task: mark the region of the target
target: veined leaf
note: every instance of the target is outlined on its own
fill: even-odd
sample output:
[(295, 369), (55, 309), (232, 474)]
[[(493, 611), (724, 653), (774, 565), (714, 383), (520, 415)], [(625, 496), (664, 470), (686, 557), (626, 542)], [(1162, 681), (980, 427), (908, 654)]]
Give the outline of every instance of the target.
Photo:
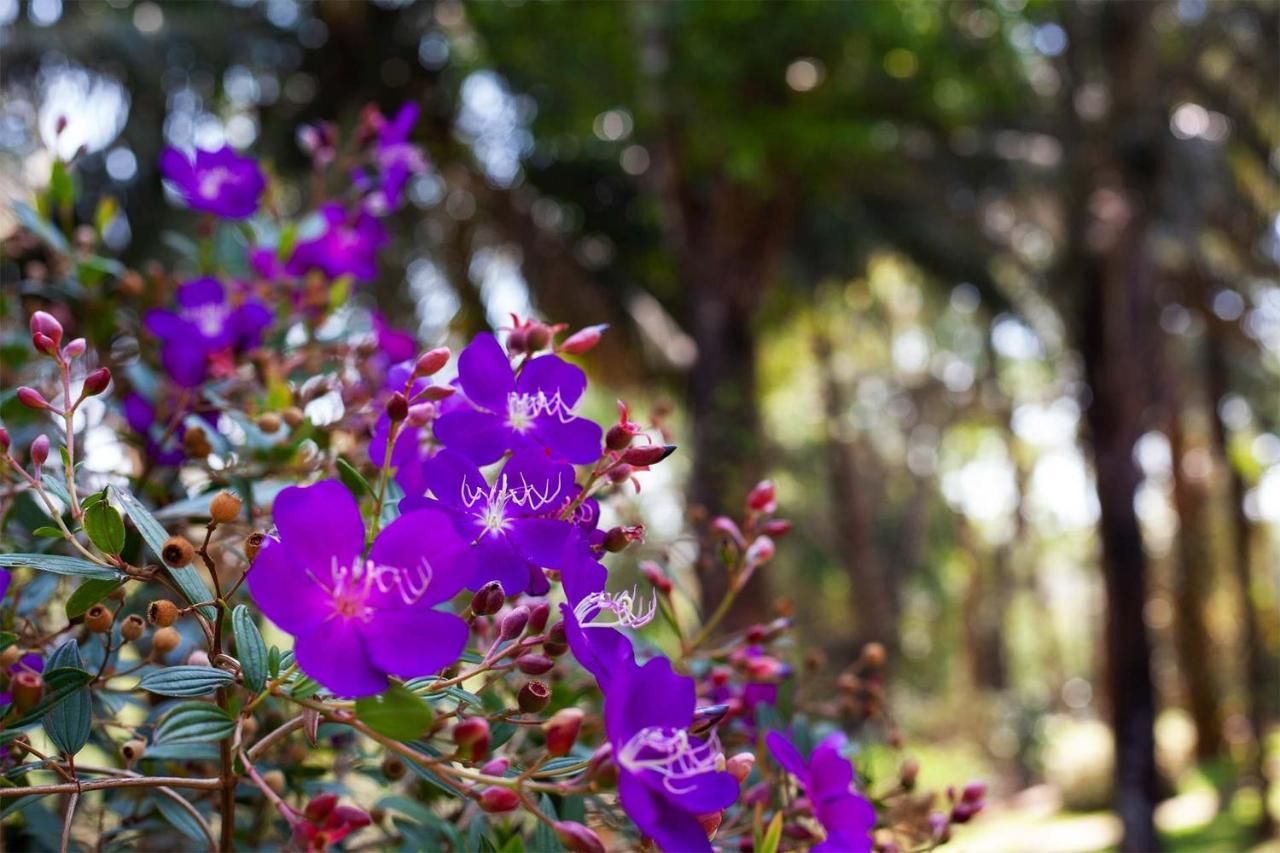
[(238, 656), (241, 664), (243, 677), (246, 685), (254, 691), (260, 691), (265, 687), (267, 671), (267, 653), (264, 641), (246, 606), (242, 604), (237, 606), (232, 612), (232, 623)]
[(156, 728), (153, 734), (154, 743), (207, 742), (215, 742), (231, 735), (234, 730), (235, 724), (228, 713), (215, 705), (205, 702), (188, 702), (179, 705), (169, 712)]
[[(90, 737), (92, 720), (92, 699), (88, 684), (68, 694), (65, 700), (52, 707), (44, 717), (44, 729), (63, 755), (74, 755), (84, 748)], [(84, 666), (76, 640), (69, 640), (60, 646), (49, 656), (47, 664), (50, 669), (69, 668), (84, 671)]]
[(83, 669), (71, 668), (49, 668), (43, 674), (45, 685), (45, 697), (41, 702), (16, 718), (5, 723), (5, 729), (0, 735), (0, 741), (10, 740), (19, 735), (19, 729), (39, 721), (44, 715), (67, 699), (78, 690), (92, 681), (93, 676)]
[(94, 503), (84, 511), (83, 524), (85, 532), (94, 545), (105, 553), (115, 555), (123, 549), (125, 542), (125, 527), (120, 513), (106, 501), (101, 500)]
[(105, 579), (89, 578), (80, 584), (68, 599), (66, 606), (67, 619), (72, 620), (83, 615), (92, 607), (123, 585), (124, 579)]
[(226, 686), (234, 681), (234, 676), (227, 671), (205, 666), (173, 666), (147, 673), (140, 680), (138, 685), (141, 689), (161, 695), (180, 697), (190, 697), (210, 694), (220, 687)]
[(111, 568), (79, 558), (56, 555), (32, 553), (20, 553), (16, 554), (0, 554), (0, 567), (16, 568), (27, 567), (38, 570), (69, 576), (108, 579), (121, 579), (123, 574)]

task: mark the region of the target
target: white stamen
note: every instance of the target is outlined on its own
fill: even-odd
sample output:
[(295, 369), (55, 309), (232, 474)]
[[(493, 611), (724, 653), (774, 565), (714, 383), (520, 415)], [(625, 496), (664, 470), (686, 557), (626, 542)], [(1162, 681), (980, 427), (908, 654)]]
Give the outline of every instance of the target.
[(574, 609), (574, 615), (583, 628), (622, 627), (637, 629), (649, 623), (655, 617), (657, 606), (655, 590), (647, 607), (637, 586), (632, 590), (616, 593), (598, 592), (585, 596)]
[(508, 396), (507, 425), (518, 432), (523, 432), (531, 427), (534, 419), (543, 415), (552, 415), (562, 423), (569, 423), (577, 417), (572, 406), (565, 403), (558, 391), (549, 398), (542, 390), (535, 393), (524, 393), (510, 392)]
[(720, 769), (724, 754), (714, 731), (705, 741), (699, 742), (691, 737), (686, 730), (659, 726), (651, 726), (640, 730), (627, 741), (618, 753), (618, 763), (630, 772), (651, 771), (662, 777), (662, 785), (669, 793), (680, 795), (693, 790), (696, 786), (690, 781), (703, 774)]
[(331, 584), (326, 584), (308, 570), (308, 575), (332, 597), (336, 614), (369, 622), (375, 611), (366, 601), (373, 588), (384, 595), (396, 592), (405, 606), (411, 606), (423, 598), (431, 584), (434, 571), (425, 558), (416, 566), (406, 568), (381, 565), (369, 560), (349, 566), (337, 564), (336, 558), (331, 566)]
[(229, 311), (225, 303), (210, 302), (182, 309), (182, 316), (187, 320), (195, 324), (203, 335), (211, 337), (221, 333)]
[(558, 472), (554, 484), (549, 479), (539, 488), (521, 476), (521, 485), (513, 488), (508, 485), (507, 475), (503, 474), (491, 486), (473, 487), (464, 479), (460, 488), (460, 497), (464, 505), (470, 509), (488, 533), (497, 533), (505, 530), (508, 523), (506, 509), (509, 504), (531, 510), (547, 505), (560, 496), (563, 486), (563, 474)]

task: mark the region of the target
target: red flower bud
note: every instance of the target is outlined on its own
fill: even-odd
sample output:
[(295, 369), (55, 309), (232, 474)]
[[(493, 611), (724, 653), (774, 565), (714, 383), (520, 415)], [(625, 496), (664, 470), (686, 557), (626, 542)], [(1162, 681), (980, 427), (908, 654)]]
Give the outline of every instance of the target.
[(41, 674), (24, 670), (14, 674), (10, 684), (10, 688), (13, 704), (18, 711), (25, 711), (36, 706), (43, 695), (44, 683)]
[(569, 821), (559, 821), (554, 824), (554, 829), (563, 846), (572, 853), (604, 853), (605, 847), (597, 834), (583, 824)]
[(420, 356), (415, 363), (414, 377), (422, 377), (434, 375), (446, 365), (452, 355), (448, 347), (441, 347), (429, 351)]
[(42, 434), (36, 437), (33, 441), (30, 447), (30, 453), (32, 461), (37, 468), (43, 465), (48, 457), (50, 449), (50, 443), (48, 437)]
[(36, 410), (44, 410), (49, 408), (49, 404), (40, 392), (35, 389), (28, 386), (20, 386), (15, 393), (20, 403), (29, 408)]
[(399, 422), (407, 419), (409, 407), (407, 399), (401, 392), (395, 392), (387, 401), (385, 409), (389, 419), (393, 422)]
[(792, 524), (789, 520), (781, 519), (772, 519), (762, 525), (761, 528), (762, 532), (775, 539), (779, 538), (788, 534), (792, 528)]
[(626, 450), (621, 459), (623, 463), (637, 467), (645, 467), (657, 464), (672, 454), (677, 449), (675, 445), (658, 445), (654, 444), (632, 447)]
[(605, 443), (609, 450), (620, 451), (628, 447), (635, 436), (635, 432), (623, 424), (615, 424), (606, 432)]
[(501, 584), (497, 580), (488, 583), (473, 595), (471, 606), (472, 613), (478, 615), (490, 615), (499, 611), (505, 602), (505, 594)]
[(757, 566), (767, 562), (775, 555), (776, 550), (773, 540), (763, 535), (756, 538), (747, 549), (746, 558), (748, 565)]
[(76, 338), (67, 344), (63, 349), (62, 354), (65, 359), (73, 359), (83, 355), (87, 348), (87, 341), (83, 338)]
[(51, 356), (56, 356), (58, 351), (56, 343), (46, 335), (37, 332), (32, 337), (33, 347), (38, 351)]
[(32, 335), (41, 334), (52, 340), (55, 346), (60, 345), (63, 335), (63, 328), (60, 322), (49, 313), (42, 311), (36, 311), (30, 316), (29, 327)]
[(111, 374), (109, 368), (103, 367), (89, 373), (85, 378), (83, 386), (83, 391), (86, 396), (95, 396), (104, 392), (107, 388), (111, 381)]
[(639, 567), (643, 576), (663, 595), (670, 595), (673, 590), (673, 582), (663, 571), (659, 565), (651, 561), (642, 561)]
[(972, 804), (980, 802), (984, 799), (987, 788), (986, 782), (974, 780), (965, 785), (961, 795), (961, 801)]
[(337, 795), (330, 793), (323, 793), (315, 797), (305, 806), (304, 815), (308, 821), (317, 824), (322, 823), (334, 809), (339, 801)]
[(644, 529), (642, 525), (623, 527), (615, 527), (606, 532), (603, 542), (604, 549), (612, 553), (619, 553), (635, 541), (643, 541), (644, 535)]
[(722, 812), (716, 812), (710, 814), (698, 815), (697, 819), (708, 839), (714, 838), (722, 822)]
[(546, 626), (550, 613), (550, 605), (545, 602), (540, 602), (532, 607), (530, 613), (527, 630), (532, 634), (540, 633)]
[(460, 757), (474, 761), (483, 761), (488, 755), (491, 737), (490, 728), (487, 719), (483, 717), (473, 716), (460, 721), (455, 725), (452, 734), (454, 742), (458, 745)]
[(11, 437), (8, 431), (4, 427), (0, 427), (0, 454), (6, 454), (11, 446)]
[(594, 347), (600, 340), (604, 331), (608, 328), (607, 324), (588, 326), (576, 332), (564, 340), (557, 348), (558, 352), (576, 355), (585, 353)]
[(484, 811), (492, 813), (510, 812), (516, 809), (519, 804), (519, 799), (516, 793), (509, 788), (492, 786), (483, 791), (479, 798), (479, 804)]
[(544, 655), (538, 654), (527, 654), (519, 656), (516, 660), (516, 667), (522, 672), (529, 675), (541, 675), (551, 670), (554, 665), (554, 661), (550, 658)]
[(547, 752), (552, 756), (557, 757), (567, 755), (572, 749), (578, 736), (585, 714), (581, 709), (570, 707), (560, 710), (541, 725), (546, 739)]
[(529, 619), (530, 609), (523, 604), (513, 608), (503, 616), (499, 625), (499, 635), (501, 640), (511, 640), (521, 635), (524, 631)]
[(776, 486), (772, 480), (764, 480), (757, 484), (750, 492), (747, 499), (747, 504), (750, 509), (759, 512), (772, 513), (776, 507)]

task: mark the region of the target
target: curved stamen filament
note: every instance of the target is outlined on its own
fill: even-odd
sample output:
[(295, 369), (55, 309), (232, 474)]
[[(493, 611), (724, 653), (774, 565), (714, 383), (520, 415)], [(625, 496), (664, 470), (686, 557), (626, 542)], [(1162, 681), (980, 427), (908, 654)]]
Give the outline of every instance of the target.
[(574, 615), (583, 628), (622, 627), (637, 629), (647, 624), (654, 618), (657, 609), (656, 590), (652, 593), (650, 601), (646, 603), (637, 587), (630, 590), (617, 593), (597, 592), (584, 597), (574, 609)]
[(661, 776), (663, 787), (672, 794), (685, 794), (695, 789), (693, 780), (702, 774), (722, 770), (724, 765), (723, 751), (714, 732), (704, 741), (693, 738), (684, 730), (658, 726), (651, 726), (640, 730), (625, 743), (617, 755), (620, 765), (631, 772), (650, 771)]

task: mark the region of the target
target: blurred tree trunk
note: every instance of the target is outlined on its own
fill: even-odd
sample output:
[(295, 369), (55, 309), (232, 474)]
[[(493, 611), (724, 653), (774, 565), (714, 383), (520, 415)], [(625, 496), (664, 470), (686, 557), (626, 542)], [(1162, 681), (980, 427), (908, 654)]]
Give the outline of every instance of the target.
[[(1248, 485), (1229, 452), (1227, 426), (1223, 419), (1221, 404), (1230, 390), (1225, 348), (1226, 329), (1216, 317), (1210, 317), (1204, 350), (1213, 441), (1218, 462), (1228, 474), (1228, 500), (1231, 515), (1230, 562), (1237, 595), (1246, 707), (1251, 732), (1250, 755), (1245, 773), (1247, 782), (1258, 787), (1263, 804), (1269, 802), (1269, 781), (1266, 769), (1265, 732), (1270, 702), (1275, 692), (1268, 677), (1267, 651), (1263, 642), (1255, 603), (1251, 553), (1254, 526), (1243, 508)], [(1259, 838), (1269, 838), (1276, 826), (1269, 809), (1264, 807), (1257, 831)]]
[(1009, 593), (1011, 589), (1010, 547), (1007, 543), (998, 547), (990, 558), (979, 543), (972, 527), (962, 513), (956, 512), (957, 541), (969, 560), (969, 578), (963, 604), (965, 644), (973, 688), (999, 691), (1009, 686), (1003, 628)]
[(859, 468), (859, 448), (845, 438), (846, 430), (843, 425), (847, 408), (842, 386), (831, 365), (832, 345), (825, 332), (820, 331), (814, 336), (813, 349), (822, 374), (825, 426), (824, 452), (827, 462), (829, 503), (836, 551), (849, 577), (851, 611), (855, 618), (855, 650), (872, 641), (880, 642), (892, 651), (896, 649), (897, 637), (894, 601), (873, 537), (875, 519), (870, 478)]
[[(1065, 140), (1068, 229), (1061, 281), (1063, 300), (1075, 306), (1077, 344), (1083, 360), (1089, 394), (1083, 401), (1100, 505), (1099, 535), (1107, 604), (1107, 684), (1115, 745), (1115, 807), (1123, 825), (1122, 849), (1147, 851), (1159, 848), (1153, 817), (1157, 780), (1154, 743), (1155, 699), (1151, 673), (1151, 646), (1144, 618), (1147, 564), (1134, 501), (1141, 478), (1133, 453), (1144, 428), (1145, 410), (1150, 401), (1153, 327), (1158, 316), (1148, 241), (1166, 115), (1157, 99), (1154, 34), (1149, 3), (1068, 6), (1070, 83), (1063, 95), (1069, 137)], [(1099, 74), (1106, 84), (1107, 120), (1085, 122), (1076, 108), (1091, 91), (1096, 97)], [(1089, 56), (1087, 44), (1100, 45), (1100, 56)]]
[(1197, 735), (1196, 754), (1201, 759), (1209, 759), (1218, 754), (1222, 746), (1222, 724), (1218, 712), (1218, 693), (1214, 667), (1211, 663), (1212, 645), (1205, 619), (1204, 606), (1211, 591), (1213, 576), (1213, 542), (1209, 521), (1209, 493), (1207, 472), (1202, 472), (1187, 464), (1189, 448), (1183, 420), (1186, 401), (1180, 384), (1179, 371), (1170, 354), (1166, 391), (1169, 442), (1171, 450), (1174, 506), (1178, 516), (1177, 552), (1173, 570), (1174, 632), (1175, 646), (1187, 704)]

